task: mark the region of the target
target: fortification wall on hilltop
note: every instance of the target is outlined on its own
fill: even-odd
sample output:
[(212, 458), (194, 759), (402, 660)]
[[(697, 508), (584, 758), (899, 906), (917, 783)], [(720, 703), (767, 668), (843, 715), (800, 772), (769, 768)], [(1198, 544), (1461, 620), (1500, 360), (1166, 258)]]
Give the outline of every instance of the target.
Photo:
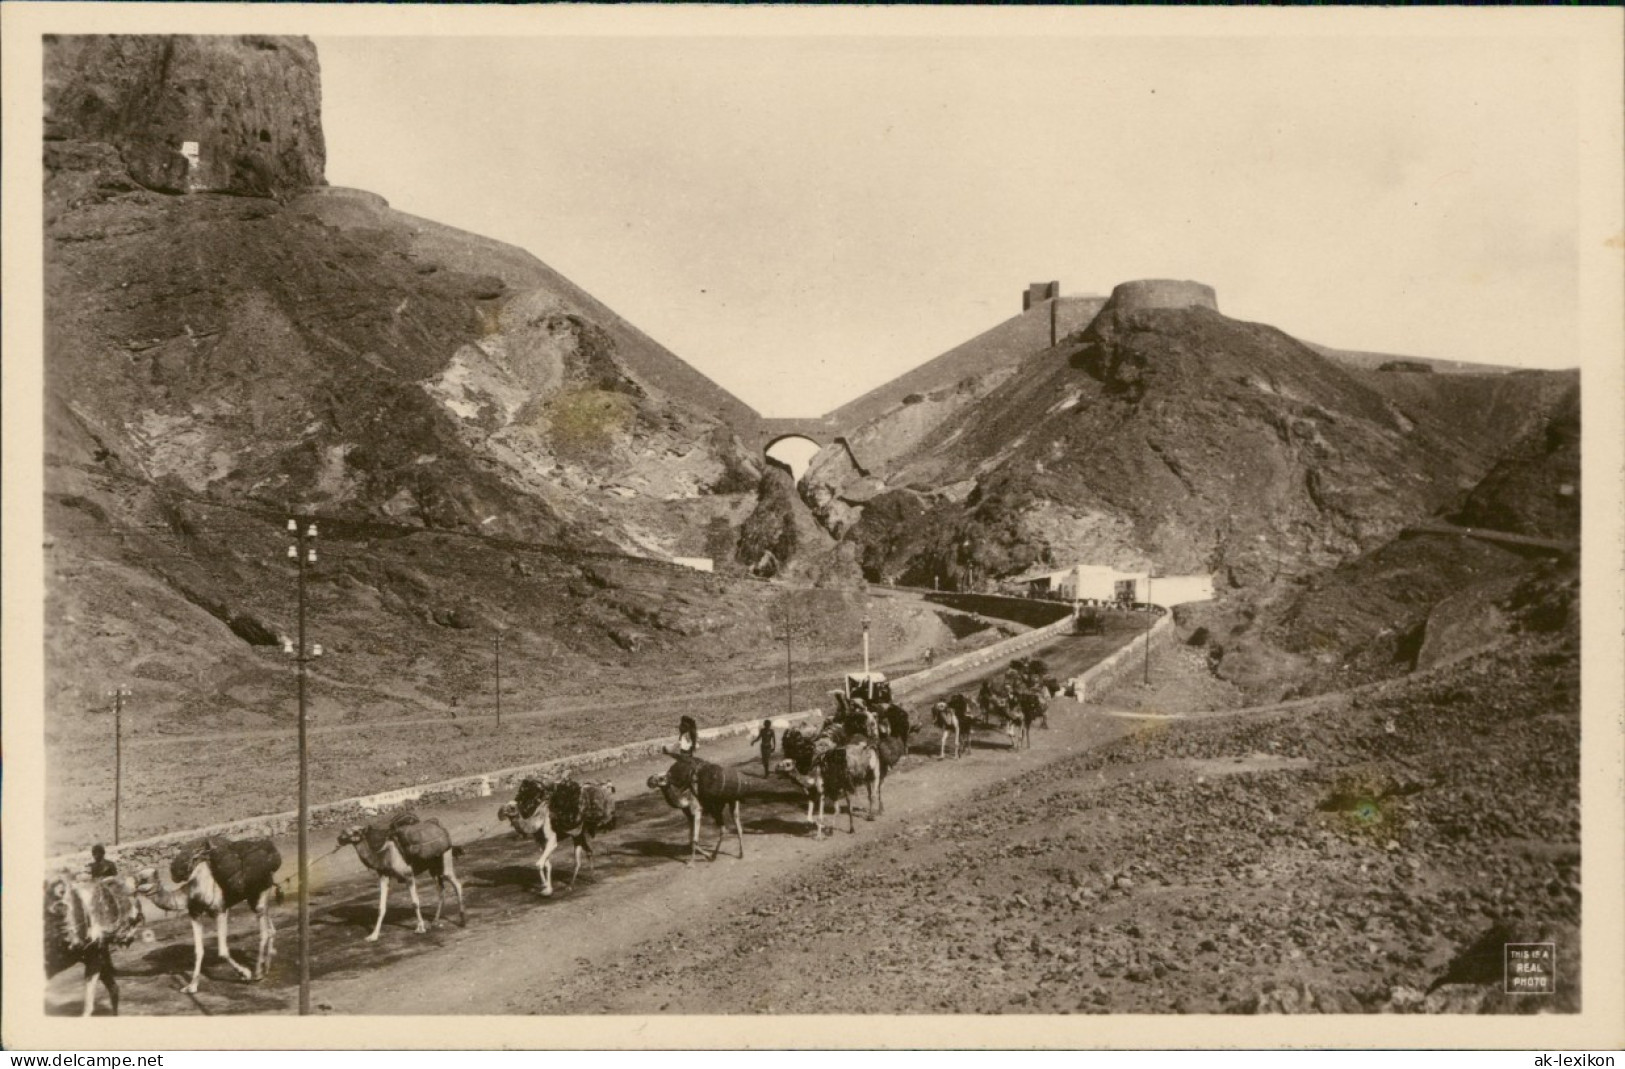
[(1107, 303), (1107, 298), (1099, 296), (1064, 296), (1056, 299), (1054, 306), (1055, 329), (1053, 335), (1057, 342), (1068, 335), (1085, 329)]
[(1126, 282), (1115, 286), (1106, 307), (1114, 311), (1127, 311), (1194, 308), (1200, 307), (1218, 311), (1215, 289), (1199, 282), (1157, 279)]

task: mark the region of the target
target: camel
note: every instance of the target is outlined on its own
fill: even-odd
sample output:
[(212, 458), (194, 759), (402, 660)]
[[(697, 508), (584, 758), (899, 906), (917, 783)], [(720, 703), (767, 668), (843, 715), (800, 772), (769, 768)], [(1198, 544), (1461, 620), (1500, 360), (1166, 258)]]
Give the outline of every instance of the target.
[(1013, 712), (1017, 719), (1010, 722), (1020, 733), (1016, 736), (1022, 749), (1031, 747), (1031, 730), (1033, 723), (1042, 720), (1047, 728), (1047, 702), (1042, 692), (1034, 690), (1022, 690), (1016, 695)]
[[(172, 859), (169, 876), (175, 883), (165, 883), (161, 869), (147, 868), (138, 876), (136, 890), (164, 911), (189, 913), (194, 939), (195, 957), (193, 974), (183, 993), (193, 994), (198, 990), (204, 957), (204, 916), (216, 917), (219, 956), (247, 982), (263, 979), (274, 956), (275, 925), (270, 910), (273, 898), (280, 900), (281, 890), (274, 880), (282, 857), (269, 839), (240, 840), (208, 840)], [(235, 904), (248, 903), (258, 919), (259, 939), (255, 964), (252, 971), (231, 957), (228, 941), (228, 912)]]
[[(119, 992), (111, 951), (133, 943), (144, 920), (134, 879), (114, 877), (93, 878), (65, 873), (45, 883), (44, 911), (45, 967), (47, 980), (78, 963), (85, 967), (82, 1016), (93, 1015), (98, 981), (107, 991), (113, 1016), (118, 1016)], [(142, 938), (151, 939), (151, 931), (141, 931)]]
[(395, 880), (408, 885), (416, 917), (415, 932), (420, 934), (429, 931), (424, 921), (417, 886), (418, 875), (427, 872), (435, 878), (437, 885), (437, 903), (432, 924), (439, 924), (444, 902), (444, 885), (449, 879), (456, 893), (459, 909), (459, 926), (467, 927), (462, 885), (455, 872), (454, 858), (462, 853), (461, 847), (452, 846), (449, 834), (436, 819), (420, 821), (410, 814), (402, 814), (387, 826), (351, 826), (338, 835), (339, 845), (353, 845), (362, 864), (379, 876), (379, 912), (374, 928), (366, 938), (369, 943), (378, 939), (386, 914), (390, 881)]
[[(882, 776), (879, 757), (874, 747), (861, 740), (852, 740), (841, 746), (830, 746), (830, 740), (821, 739), (806, 746), (786, 747), (787, 758), (775, 768), (802, 788), (809, 801), (809, 822), (813, 823), (816, 835), (822, 837), (826, 830), (823, 822), (824, 802), (830, 800), (832, 816), (839, 812), (840, 803), (845, 802), (849, 819), (849, 833), (856, 832), (851, 797), (856, 786), (861, 783), (867, 788), (869, 804), (866, 819), (871, 821), (883, 812)], [(812, 806), (816, 801), (817, 819), (812, 818)]]
[(553, 894), (551, 860), (560, 836), (571, 836), (574, 846), (574, 868), (568, 890), (573, 889), (581, 868), (583, 853), (588, 856), (590, 872), (592, 855), (591, 836), (614, 827), (614, 785), (608, 782), (581, 785), (573, 779), (550, 781), (540, 777), (528, 777), (522, 781), (514, 800), (500, 808), (498, 818), (507, 820), (517, 833), (534, 838), (544, 849), (536, 864), (541, 881), (540, 893), (547, 898)]
[(677, 755), (677, 760), (666, 773), (648, 777), (647, 786), (660, 791), (668, 805), (684, 813), (688, 820), (690, 831), (690, 864), (699, 856), (698, 842), (701, 814), (709, 815), (719, 828), (719, 838), (709, 860), (716, 861), (724, 841), (730, 816), (739, 845), (739, 859), (744, 858), (740, 802), (744, 792), (744, 784), (738, 772), (685, 755)]

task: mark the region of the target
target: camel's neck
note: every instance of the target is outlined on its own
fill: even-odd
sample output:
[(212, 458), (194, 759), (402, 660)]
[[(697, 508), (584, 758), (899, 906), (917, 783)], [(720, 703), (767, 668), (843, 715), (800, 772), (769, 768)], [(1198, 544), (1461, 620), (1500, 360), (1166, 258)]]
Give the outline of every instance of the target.
[(549, 822), (549, 806), (544, 803), (539, 805), (528, 817), (516, 814), (510, 818), (510, 822), (515, 829), (525, 835), (534, 836), (543, 833)]
[(393, 843), (386, 841), (382, 849), (374, 850), (369, 842), (364, 837), (354, 844), (359, 858), (368, 869), (381, 875), (400, 875), (404, 872), (410, 871), (403, 857)]
[(145, 895), (159, 908), (170, 913), (188, 910), (191, 886), (190, 881), (176, 884), (168, 883), (161, 866), (156, 875), (156, 886)]

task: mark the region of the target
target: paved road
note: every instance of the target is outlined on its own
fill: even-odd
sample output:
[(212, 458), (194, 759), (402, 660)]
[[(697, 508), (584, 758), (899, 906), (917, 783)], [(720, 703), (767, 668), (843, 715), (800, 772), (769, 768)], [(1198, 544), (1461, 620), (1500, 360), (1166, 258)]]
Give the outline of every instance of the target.
[[(873, 837), (903, 833), (912, 819), (939, 817), (945, 808), (972, 803), (977, 791), (1133, 729), (1130, 723), (1059, 698), (1052, 709), (1053, 729), (1035, 732), (1033, 750), (1011, 753), (1003, 736), (981, 735), (965, 760), (938, 762), (935, 732), (916, 740), (913, 757), (887, 782), (884, 815), (870, 824), (860, 801), (855, 834), (848, 834), (844, 815), (834, 836), (819, 840), (808, 834), (799, 797), (785, 779), (762, 777), (759, 759), (742, 738), (709, 745), (702, 755), (742, 769), (754, 788), (745, 804), (745, 859), (731, 837), (721, 859), (687, 865), (686, 826), (644, 782), (670, 764), (666, 758), (629, 763), (590, 777), (612, 780), (618, 797), (618, 827), (599, 841), (596, 867), (570, 892), (568, 851), (555, 857), (556, 896), (546, 900), (535, 893), (537, 846), (509, 831), (494, 815), (504, 796), (426, 809), (443, 822), (466, 851), (457, 864), (470, 906), (466, 929), (446, 919), (428, 934), (415, 934), (406, 892), (394, 890), (383, 934), (377, 944), (363, 942), (376, 915), (376, 883), (348, 849), (322, 857), (312, 868), (313, 1003), (325, 1013), (521, 1013), (534, 1009), (550, 980), (565, 971), (600, 967), (642, 941), (682, 928), (687, 917), (751, 907), (771, 882)], [(209, 947), (202, 990), (195, 997), (179, 993), (192, 959), (189, 925), (177, 914), (153, 923), (158, 942), (137, 945), (119, 956), (125, 1014), (291, 1013), (297, 1004), (297, 913), (291, 895), (277, 911), (279, 954), (265, 983), (239, 983)], [(1068, 637), (1041, 651), (1057, 675), (1070, 675), (1101, 659), (1110, 647), (1100, 639)], [(80, 986), (72, 971), (54, 980), (47, 997), (50, 1013), (77, 1012)], [(233, 919), (234, 956), (250, 961), (255, 945), (252, 917), (239, 910)], [(335, 846), (333, 832), (316, 835), (312, 856), (325, 854)], [(295, 873), (295, 845), (281, 841), (285, 877)], [(962, 689), (975, 680), (969, 674), (954, 681)], [(922, 721), (924, 695), (912, 706)], [(432, 910), (434, 891), (421, 889)]]

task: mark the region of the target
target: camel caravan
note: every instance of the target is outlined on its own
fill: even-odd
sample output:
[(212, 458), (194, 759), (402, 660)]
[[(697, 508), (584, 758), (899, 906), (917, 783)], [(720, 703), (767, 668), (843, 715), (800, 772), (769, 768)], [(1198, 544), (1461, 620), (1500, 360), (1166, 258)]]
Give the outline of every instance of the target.
[[(45, 883), (46, 978), (80, 963), (85, 967), (83, 1014), (93, 1013), (98, 983), (107, 990), (112, 1013), (118, 1013), (119, 995), (112, 953), (138, 940), (153, 941), (140, 902), (147, 900), (161, 911), (187, 913), (193, 933), (194, 961), (184, 993), (197, 993), (205, 959), (205, 921), (214, 918), (218, 957), (247, 983), (264, 979), (274, 958), (276, 927), (271, 908), (285, 897), (277, 875), (283, 860), (271, 840), (209, 838), (183, 848), (167, 865), (143, 869), (135, 878), (64, 873)], [(867, 822), (883, 816), (885, 782), (908, 755), (916, 727), (879, 672), (849, 676), (844, 689), (831, 692), (835, 713), (795, 724), (766, 719), (750, 741), (760, 745), (763, 781), (778, 776), (792, 783), (806, 804), (806, 822), (817, 840), (829, 835), (843, 805), (851, 834), (856, 832), (854, 800), (862, 795)], [(459, 926), (467, 927), (464, 890), (454, 862), (463, 852), (443, 825), (407, 811), (340, 831), (335, 850), (351, 845), (363, 867), (378, 876), (378, 914), (366, 942), (379, 940), (392, 883), (408, 888), (419, 935), (440, 924), (448, 881), (457, 899)], [(498, 809), (497, 817), (542, 848), (536, 864), (540, 896), (553, 896), (552, 859), (562, 838), (572, 841), (574, 866), (566, 890), (573, 890), (585, 859), (592, 870), (593, 838), (616, 827), (614, 784), (532, 775), (522, 780), (513, 799)], [(1030, 747), (1033, 726), (1047, 727), (1047, 705), (1062, 688), (1038, 659), (1017, 658), (998, 682), (984, 679), (976, 693), (957, 692), (935, 703), (930, 717), (940, 732), (938, 759), (963, 757), (977, 731), (1003, 735), (1012, 750)], [(684, 817), (690, 834), (687, 864), (699, 859), (702, 817), (719, 829), (708, 859), (716, 861), (731, 829), (738, 843), (738, 859), (745, 857), (742, 807), (750, 791), (744, 773), (699, 757), (699, 730), (691, 717), (681, 718), (677, 746), (662, 748), (674, 763), (646, 784)], [(229, 913), (240, 903), (255, 915), (259, 941), (252, 969), (231, 956), (228, 937)], [(424, 920), (417, 879), (432, 876), (438, 891), (434, 917)]]

